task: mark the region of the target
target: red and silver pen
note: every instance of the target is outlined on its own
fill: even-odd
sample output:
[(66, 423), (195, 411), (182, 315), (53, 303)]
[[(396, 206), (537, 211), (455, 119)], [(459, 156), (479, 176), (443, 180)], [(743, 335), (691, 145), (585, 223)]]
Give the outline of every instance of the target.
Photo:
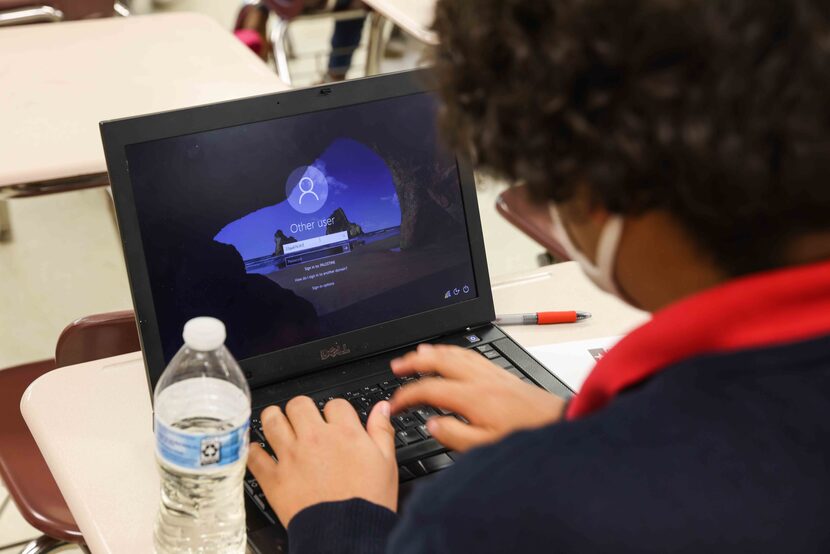
[(557, 312), (543, 312), (520, 314), (514, 314), (498, 315), (495, 321), (496, 324), (505, 325), (543, 325), (565, 323), (572, 323), (592, 317), (592, 313), (581, 311), (561, 311)]

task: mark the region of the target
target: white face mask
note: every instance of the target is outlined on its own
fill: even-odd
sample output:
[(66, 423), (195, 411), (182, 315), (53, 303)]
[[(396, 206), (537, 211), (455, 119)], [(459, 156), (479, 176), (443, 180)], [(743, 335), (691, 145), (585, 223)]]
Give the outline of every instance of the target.
[(625, 298), (615, 279), (614, 272), (617, 253), (622, 235), (624, 219), (618, 215), (610, 215), (601, 231), (597, 248), (596, 263), (592, 262), (584, 253), (579, 250), (571, 240), (562, 222), (555, 204), (550, 203), (550, 213), (553, 224), (553, 238), (559, 242), (570, 258), (578, 263), (586, 275), (601, 289), (622, 299)]

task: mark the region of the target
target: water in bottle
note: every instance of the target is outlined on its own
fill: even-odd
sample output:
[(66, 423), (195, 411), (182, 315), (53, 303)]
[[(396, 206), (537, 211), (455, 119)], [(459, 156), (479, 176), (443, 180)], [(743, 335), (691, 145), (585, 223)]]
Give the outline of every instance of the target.
[(243, 482), (248, 449), (248, 432), (250, 413), (250, 391), (244, 376), (237, 363), (224, 345), (225, 329), (221, 321), (213, 318), (201, 317), (188, 321), (183, 330), (184, 345), (171, 361), (157, 384), (154, 397), (154, 421), (156, 440), (156, 453), (161, 479), (161, 502), (154, 530), (154, 544), (157, 553), (241, 554), (245, 552), (246, 541)]

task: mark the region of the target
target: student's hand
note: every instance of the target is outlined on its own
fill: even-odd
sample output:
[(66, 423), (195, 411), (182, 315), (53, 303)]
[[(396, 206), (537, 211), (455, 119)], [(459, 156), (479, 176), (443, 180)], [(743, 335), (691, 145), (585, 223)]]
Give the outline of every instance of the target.
[(252, 444), (248, 462), (249, 468), (258, 481), (268, 501), (285, 527), (298, 512), (317, 503), (360, 498), (395, 511), (397, 506), (398, 482), (393, 429), (389, 420), (390, 407), (387, 402), (378, 403), (370, 414), (365, 431), (357, 414), (347, 401), (339, 398), (328, 402), (324, 409), (325, 420), (312, 400), (307, 397), (297, 397), (288, 402), (284, 413), (277, 407), (270, 407), (263, 411), (261, 417), (264, 433), (279, 461), (275, 462), (258, 444)]
[(452, 416), (431, 417), (426, 426), (434, 438), (450, 449), (462, 451), (497, 441), (509, 434), (519, 430), (541, 427), (560, 420), (566, 401), (535, 386), (528, 384), (492, 363), (476, 352), (452, 346), (436, 346), (421, 344), (417, 350), (392, 362), (392, 370), (398, 377), (418, 373), (434, 373), (439, 377), (427, 377), (399, 389), (391, 400), (393, 414), (417, 405), (427, 405), (449, 410), (464, 417), (470, 423), (465, 423)]

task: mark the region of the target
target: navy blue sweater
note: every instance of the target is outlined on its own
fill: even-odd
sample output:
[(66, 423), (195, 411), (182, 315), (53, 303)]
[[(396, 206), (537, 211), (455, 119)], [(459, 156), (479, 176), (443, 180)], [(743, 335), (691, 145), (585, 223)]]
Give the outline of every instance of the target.
[(315, 505), (299, 513), (289, 525), (289, 545), (293, 554), (350, 553), (483, 553), (490, 552), (625, 553), (830, 552), (830, 336), (788, 345), (692, 358), (668, 367), (635, 388), (623, 393), (604, 409), (584, 418), (514, 435), (495, 445), (470, 452), (455, 466), (424, 481), (400, 516), (362, 500)]

